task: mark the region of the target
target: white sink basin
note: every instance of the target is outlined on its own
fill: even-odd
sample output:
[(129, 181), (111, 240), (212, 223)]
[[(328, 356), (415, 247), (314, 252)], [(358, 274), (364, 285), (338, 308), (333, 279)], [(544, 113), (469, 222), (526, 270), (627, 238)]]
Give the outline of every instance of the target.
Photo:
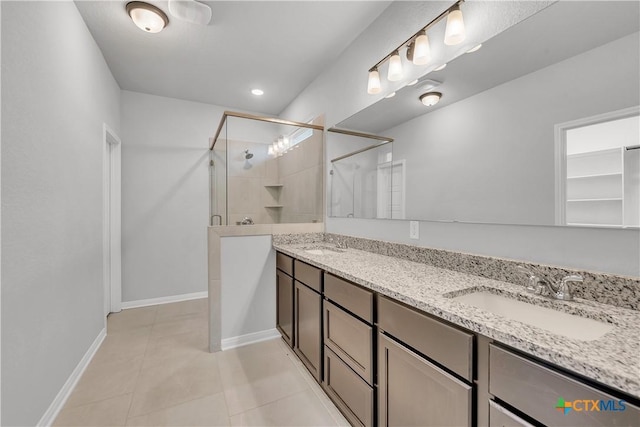
[(344, 252), (344, 250), (336, 248), (324, 246), (315, 246), (313, 247), (305, 248), (304, 251), (310, 254), (317, 255), (323, 255), (340, 253)]
[(453, 300), (479, 308), (486, 311), (560, 335), (570, 338), (585, 341), (595, 340), (614, 329), (613, 325), (599, 321), (532, 304), (484, 291), (479, 291), (452, 298)]

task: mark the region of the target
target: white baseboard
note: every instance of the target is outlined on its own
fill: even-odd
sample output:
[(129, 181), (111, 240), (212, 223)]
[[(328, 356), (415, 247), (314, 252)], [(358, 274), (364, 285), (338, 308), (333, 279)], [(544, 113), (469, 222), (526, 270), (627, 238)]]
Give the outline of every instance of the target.
[(106, 328), (103, 328), (100, 332), (81, 360), (78, 364), (65, 383), (55, 398), (38, 423), (37, 426), (47, 427), (52, 425), (84, 372), (103, 342), (106, 336)]
[(251, 344), (272, 339), (277, 338), (281, 336), (277, 329), (272, 329), (229, 338), (223, 339), (221, 341), (221, 348), (223, 351), (226, 350)]
[(208, 292), (206, 291), (193, 293), (185, 294), (163, 297), (140, 300), (132, 301), (122, 302), (122, 309), (126, 309), (143, 307), (147, 306), (171, 303), (204, 298), (208, 298)]

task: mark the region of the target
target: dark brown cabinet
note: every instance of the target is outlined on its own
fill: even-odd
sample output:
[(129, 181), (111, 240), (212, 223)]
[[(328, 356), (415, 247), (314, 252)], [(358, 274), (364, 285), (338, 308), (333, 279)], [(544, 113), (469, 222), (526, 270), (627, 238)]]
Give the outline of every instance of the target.
[(290, 257), (281, 253), (277, 253), (276, 258), (276, 318), (276, 326), (286, 343), (293, 348), (294, 344), (294, 290), (293, 269), (293, 259)]
[(279, 330), (285, 342), (292, 348), (294, 344), (294, 306), (293, 302), (294, 286), (293, 279), (281, 271), (277, 270), (276, 282), (277, 292), (277, 308), (276, 313), (277, 317), (276, 322), (277, 329)]
[(294, 301), (295, 313), (294, 317), (295, 321), (295, 341), (294, 350), (305, 365), (319, 383), (321, 380), (321, 352), (322, 346), (321, 323), (321, 310), (322, 298), (319, 293), (300, 282), (295, 280), (295, 294)]
[(319, 383), (322, 379), (322, 289), (322, 270), (296, 259), (293, 263), (294, 291), (293, 303), (294, 309), (293, 317), (294, 321), (294, 350), (303, 363)]

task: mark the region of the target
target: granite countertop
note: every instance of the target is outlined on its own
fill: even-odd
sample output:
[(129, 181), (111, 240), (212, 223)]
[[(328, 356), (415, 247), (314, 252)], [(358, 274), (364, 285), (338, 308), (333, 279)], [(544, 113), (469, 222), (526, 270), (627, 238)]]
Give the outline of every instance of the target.
[[(340, 253), (328, 251), (321, 255), (312, 254), (304, 251), (319, 244), (281, 244), (273, 242), (275, 249), (370, 289), (467, 329), (485, 336), (634, 396), (640, 399), (640, 312), (577, 298), (573, 301), (559, 301), (527, 293), (522, 286), (431, 266), (402, 259), (354, 249), (347, 249)], [(597, 340), (581, 341), (554, 334), (545, 330), (514, 321), (454, 300), (452, 297), (477, 290), (483, 290), (514, 297), (526, 301), (613, 324), (615, 328)]]

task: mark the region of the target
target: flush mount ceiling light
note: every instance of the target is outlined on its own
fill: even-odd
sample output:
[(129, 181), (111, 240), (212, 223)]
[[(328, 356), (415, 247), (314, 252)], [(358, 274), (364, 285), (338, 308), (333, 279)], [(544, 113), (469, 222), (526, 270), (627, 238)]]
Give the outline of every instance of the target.
[[(407, 59), (415, 65), (427, 65), (431, 60), (431, 50), (427, 33), (429, 29), (445, 18), (447, 18), (444, 41), (445, 45), (455, 45), (461, 43), (466, 38), (464, 23), (460, 6), (464, 0), (458, 0), (453, 5), (443, 12), (377, 63), (369, 69), (369, 76), (367, 93), (372, 94), (376, 94), (380, 92), (380, 82), (379, 69), (385, 62), (389, 62), (388, 66), (387, 79), (392, 82), (401, 80), (403, 76), (402, 61), (398, 51), (406, 48)], [(435, 70), (443, 69), (446, 64)]]
[(442, 97), (442, 93), (438, 92), (429, 92), (424, 94), (419, 97), (420, 101), (426, 106), (433, 106), (437, 104), (441, 98)]
[(146, 32), (153, 33), (158, 33), (168, 25), (169, 21), (167, 15), (159, 8), (151, 4), (139, 1), (128, 2), (126, 6), (126, 11), (136, 26)]
[(251, 92), (252, 94), (258, 96), (262, 96), (264, 93), (264, 91), (260, 89), (254, 88), (256, 89), (252, 89)]

